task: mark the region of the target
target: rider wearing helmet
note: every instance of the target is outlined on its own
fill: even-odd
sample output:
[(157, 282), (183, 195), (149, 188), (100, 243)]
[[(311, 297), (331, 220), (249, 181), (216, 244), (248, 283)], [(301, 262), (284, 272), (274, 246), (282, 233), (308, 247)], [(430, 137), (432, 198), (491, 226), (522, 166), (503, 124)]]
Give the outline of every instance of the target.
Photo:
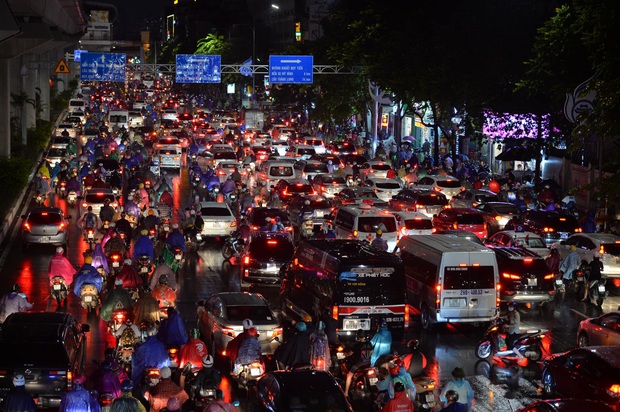
[(143, 373), (146, 369), (152, 367), (161, 368), (170, 364), (169, 354), (164, 344), (157, 339), (157, 330), (153, 327), (147, 332), (148, 336), (145, 342), (139, 346), (134, 353), (132, 360), (132, 381), (135, 386), (139, 384)]
[(172, 307), (175, 305), (176, 295), (175, 291), (168, 285), (169, 281), (169, 277), (166, 275), (160, 275), (158, 281), (158, 285), (152, 290), (152, 295), (159, 303), (160, 308)]
[(310, 364), (310, 334), (308, 330), (306, 322), (302, 321), (296, 324), (296, 331), (284, 344), (280, 345), (276, 351), (276, 357), (279, 362), (287, 368), (292, 368), (298, 365), (306, 365)]
[(176, 346), (180, 347), (188, 342), (189, 339), (185, 325), (180, 313), (173, 307), (168, 307), (167, 312), (167, 318), (163, 319), (160, 324), (157, 335), (158, 339), (168, 346)]
[(179, 357), (180, 361), (179, 367), (182, 368), (187, 364), (191, 364), (194, 369), (202, 369), (202, 361), (208, 354), (206, 345), (200, 338), (200, 334), (198, 329), (192, 329), (190, 332), (190, 340), (181, 348)]
[(244, 319), (243, 322), (243, 332), (238, 335), (232, 340), (228, 343), (226, 349), (226, 353), (232, 363), (234, 364), (238, 355), (239, 349), (244, 340), (249, 336), (249, 329), (253, 327), (253, 322), (249, 319)]
[(115, 309), (125, 308), (131, 311), (131, 309), (133, 302), (131, 295), (127, 290), (123, 288), (123, 281), (118, 278), (115, 282), (115, 288), (109, 292), (102, 304), (100, 315), (104, 321), (109, 322), (111, 317), (112, 311)]
[(79, 270), (75, 278), (73, 286), (73, 290), (75, 294), (81, 298), (82, 286), (88, 284), (92, 285), (96, 288), (98, 295), (101, 291), (102, 287), (102, 277), (92, 264), (93, 260), (90, 256), (84, 257), (84, 264)]
[(52, 285), (52, 279), (58, 276), (62, 277), (67, 288), (73, 283), (73, 279), (76, 272), (76, 270), (68, 259), (63, 255), (64, 249), (60, 246), (56, 248), (56, 254), (50, 261), (48, 269), (48, 274), (50, 282), (50, 285)]
[(99, 367), (92, 379), (93, 387), (99, 394), (110, 393), (115, 399), (121, 395), (121, 385), (117, 373), (113, 369), (113, 364), (109, 361), (104, 361)]
[(382, 408), (381, 412), (394, 412), (392, 411), (413, 412), (414, 408), (413, 402), (409, 399), (407, 394), (405, 385), (401, 382), (396, 382), (393, 387), (394, 394), (393, 398), (388, 401), (386, 405)]
[(345, 354), (347, 365), (348, 373), (346, 377), (345, 389), (344, 394), (348, 397), (350, 387), (354, 373), (361, 367), (366, 367), (370, 365), (370, 360), (373, 349), (372, 345), (368, 340), (368, 336), (364, 330), (359, 329), (356, 334), (356, 343), (351, 347), (346, 349), (347, 353)]
[(4, 400), (0, 406), (0, 410), (7, 411), (13, 411), (34, 412), (36, 409), (36, 405), (32, 396), (25, 391), (25, 383), (26, 381), (24, 376), (20, 374), (13, 376), (12, 383), (13, 381), (13, 387), (5, 397)]
[(32, 309), (33, 305), (32, 303), (28, 302), (26, 295), (22, 293), (19, 285), (15, 284), (9, 294), (3, 296), (0, 300), (0, 323), (3, 323), (8, 316), (13, 313), (21, 312), (25, 312)]
[(194, 398), (199, 390), (204, 387), (205, 388), (214, 389), (218, 388), (222, 380), (220, 371), (214, 367), (214, 358), (210, 354), (203, 357), (201, 364), (202, 368), (191, 382), (191, 392), (190, 397)]
[(153, 243), (148, 235), (148, 229), (143, 229), (140, 233), (140, 237), (136, 241), (134, 245), (134, 260), (141, 256), (148, 256), (151, 261), (154, 259), (154, 248)]
[[(128, 379), (121, 381), (121, 397), (117, 399), (127, 399), (132, 400), (131, 403), (135, 405), (135, 404), (139, 405), (136, 407), (139, 408), (140, 412), (146, 412), (145, 406), (136, 398), (132, 395), (133, 387), (133, 383)], [(114, 408), (114, 401), (112, 405), (112, 410), (121, 410)], [(131, 409), (134, 410), (136, 409)]]
[(233, 373), (238, 373), (242, 365), (249, 365), (254, 362), (260, 361), (262, 352), (260, 343), (258, 337), (258, 332), (255, 327), (251, 327), (248, 331), (248, 336), (241, 344), (238, 351), (238, 355), (235, 361), (235, 368)]
[(508, 313), (506, 316), (506, 322), (505, 326), (507, 334), (506, 339), (506, 345), (508, 349), (512, 349), (521, 361), (523, 358), (523, 356), (514, 346), (520, 335), (520, 314), (517, 309), (518, 305), (516, 301), (512, 301), (508, 303)]
[(388, 244), (386, 240), (382, 238), (382, 234), (383, 234), (382, 230), (377, 230), (375, 239), (373, 239), (370, 245), (372, 247), (379, 250), (386, 251), (388, 250)]

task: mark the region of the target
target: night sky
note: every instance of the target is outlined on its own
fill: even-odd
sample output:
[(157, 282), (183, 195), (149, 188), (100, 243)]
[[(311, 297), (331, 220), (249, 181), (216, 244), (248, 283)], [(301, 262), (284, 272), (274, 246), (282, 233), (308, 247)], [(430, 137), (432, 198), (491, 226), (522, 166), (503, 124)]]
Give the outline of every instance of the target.
[[(102, 3), (108, 3), (116, 6), (119, 12), (119, 17), (114, 23), (114, 36), (116, 39), (131, 40), (137, 37), (142, 28), (142, 24), (145, 19), (152, 18), (158, 18), (162, 16), (164, 5), (172, 5), (172, 0), (97, 0)], [(92, 8), (96, 9), (96, 6)]]

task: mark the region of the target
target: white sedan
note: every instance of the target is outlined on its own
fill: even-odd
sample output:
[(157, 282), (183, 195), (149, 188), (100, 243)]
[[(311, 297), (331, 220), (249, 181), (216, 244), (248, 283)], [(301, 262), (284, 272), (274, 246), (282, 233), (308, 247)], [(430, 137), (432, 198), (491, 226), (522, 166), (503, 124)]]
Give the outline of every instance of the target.
[(363, 183), (363, 187), (368, 187), (374, 190), (378, 197), (386, 202), (392, 199), (392, 197), (398, 194), (403, 188), (402, 184), (398, 180), (393, 179), (373, 177), (371, 178), (367, 178)]

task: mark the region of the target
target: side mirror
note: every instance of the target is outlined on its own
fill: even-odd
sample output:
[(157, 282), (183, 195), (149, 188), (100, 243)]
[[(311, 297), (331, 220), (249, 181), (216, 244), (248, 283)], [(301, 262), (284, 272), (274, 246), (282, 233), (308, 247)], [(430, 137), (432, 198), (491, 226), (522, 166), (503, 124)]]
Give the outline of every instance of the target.
[(91, 328), (90, 330), (90, 325), (88, 324), (82, 324), (81, 327), (82, 332), (86, 333), (89, 332), (90, 332)]

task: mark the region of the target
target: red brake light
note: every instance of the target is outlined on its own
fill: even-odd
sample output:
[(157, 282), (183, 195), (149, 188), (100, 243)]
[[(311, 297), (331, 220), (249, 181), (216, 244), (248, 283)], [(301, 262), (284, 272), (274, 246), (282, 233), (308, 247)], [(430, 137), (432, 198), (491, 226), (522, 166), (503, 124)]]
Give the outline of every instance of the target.
[(31, 229), (31, 228), (28, 222), (25, 222), (24, 224), (24, 228), (26, 231), (30, 231)]
[(533, 260), (532, 258), (525, 258), (523, 261), (525, 262), (523, 263), (530, 264), (534, 261)]
[(338, 320), (339, 312), (338, 306), (334, 305), (332, 308), (332, 318), (336, 320)]
[(277, 241), (273, 240), (269, 240), (268, 239), (267, 244), (273, 246), (277, 245)]
[(245, 265), (249, 264), (250, 260), (250, 258), (247, 254), (244, 258), (244, 264), (247, 264)]
[(502, 273), (502, 277), (509, 279), (516, 280), (520, 279), (520, 276), (518, 275), (507, 273)]

